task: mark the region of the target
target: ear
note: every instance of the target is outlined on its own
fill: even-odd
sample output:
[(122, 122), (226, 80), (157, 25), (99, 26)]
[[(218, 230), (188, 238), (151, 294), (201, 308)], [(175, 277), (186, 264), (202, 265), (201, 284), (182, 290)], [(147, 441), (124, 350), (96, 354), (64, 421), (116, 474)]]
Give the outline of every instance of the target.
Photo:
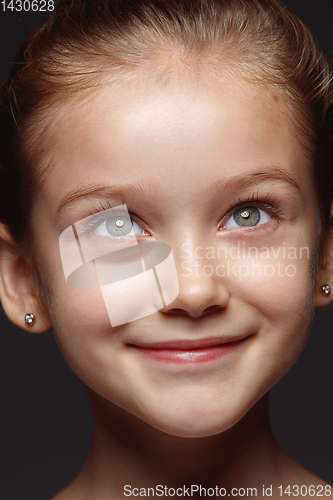
[[(327, 305), (333, 301), (333, 219), (331, 218), (331, 222), (328, 234), (325, 238), (325, 240), (322, 246), (322, 252), (320, 261), (319, 265), (318, 276), (315, 289), (315, 307), (321, 307)], [(329, 294), (325, 294), (323, 291), (323, 286), (328, 284), (331, 290)], [(331, 216), (332, 218), (333, 212), (333, 206), (332, 204)]]
[[(51, 321), (48, 313), (40, 304), (35, 292), (32, 288), (31, 267), (23, 251), (19, 249), (6, 226), (0, 224), (0, 297), (3, 308), (7, 316), (14, 324), (27, 331), (34, 333), (43, 333), (51, 327)], [(33, 313), (35, 317), (34, 323), (30, 325), (26, 324), (25, 317), (27, 313)]]

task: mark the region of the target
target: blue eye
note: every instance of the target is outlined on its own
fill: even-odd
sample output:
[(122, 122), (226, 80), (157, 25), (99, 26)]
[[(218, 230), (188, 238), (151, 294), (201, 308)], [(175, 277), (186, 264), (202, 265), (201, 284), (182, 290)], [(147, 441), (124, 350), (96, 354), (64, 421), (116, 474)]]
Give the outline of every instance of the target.
[(228, 229), (247, 227), (251, 227), (261, 225), (267, 223), (273, 218), (265, 211), (253, 206), (249, 206), (247, 207), (243, 207), (235, 211), (226, 223), (224, 227)]
[(117, 216), (109, 217), (96, 227), (92, 234), (95, 235), (111, 238), (124, 237), (139, 235), (142, 235), (143, 229), (136, 223), (126, 216), (119, 215)]

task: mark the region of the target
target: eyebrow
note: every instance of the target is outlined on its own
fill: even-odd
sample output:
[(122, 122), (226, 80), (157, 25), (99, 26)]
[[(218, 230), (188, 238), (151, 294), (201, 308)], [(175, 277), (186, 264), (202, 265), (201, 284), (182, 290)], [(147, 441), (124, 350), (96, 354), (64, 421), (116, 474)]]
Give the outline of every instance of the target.
[(126, 194), (134, 197), (140, 194), (144, 196), (144, 198), (158, 198), (151, 186), (147, 185), (145, 186), (139, 183), (134, 185), (129, 183), (127, 184), (110, 186), (90, 184), (80, 187), (64, 195), (59, 204), (55, 214), (57, 214), (67, 205), (79, 199), (89, 197), (102, 197), (106, 198), (116, 195)]
[[(144, 186), (138, 182), (137, 184), (126, 184), (115, 186), (96, 185), (92, 184), (80, 187), (64, 195), (59, 204), (55, 214), (57, 214), (67, 205), (79, 199), (89, 197), (101, 197), (107, 198), (111, 196), (124, 194), (132, 196), (143, 195), (145, 199), (158, 200), (158, 193), (149, 185)], [(290, 173), (280, 168), (274, 168), (267, 171), (260, 171), (250, 172), (245, 175), (241, 174), (234, 176), (226, 181), (221, 179), (214, 182), (209, 189), (210, 195), (219, 191), (227, 189), (229, 190), (237, 188), (239, 190), (253, 185), (259, 183), (269, 181), (283, 181), (301, 193), (303, 192), (297, 181)]]
[(254, 184), (269, 181), (282, 181), (288, 184), (292, 187), (296, 189), (301, 195), (302, 190), (295, 177), (284, 169), (278, 167), (274, 167), (266, 171), (260, 171), (250, 172), (244, 176), (245, 175), (240, 174), (233, 177), (226, 182), (217, 181), (213, 186), (212, 189), (217, 190), (222, 187), (225, 189), (235, 188), (240, 189), (251, 186)]

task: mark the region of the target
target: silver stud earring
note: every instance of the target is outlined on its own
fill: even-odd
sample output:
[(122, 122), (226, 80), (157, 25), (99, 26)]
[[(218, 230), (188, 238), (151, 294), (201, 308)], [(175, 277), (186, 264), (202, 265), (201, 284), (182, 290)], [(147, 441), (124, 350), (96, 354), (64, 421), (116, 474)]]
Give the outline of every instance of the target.
[(25, 320), (26, 324), (30, 326), (34, 324), (35, 320), (35, 318), (34, 314), (30, 313), (29, 313), (25, 315)]
[(323, 294), (327, 296), (330, 295), (331, 291), (331, 289), (330, 285), (326, 284), (322, 285), (321, 289)]

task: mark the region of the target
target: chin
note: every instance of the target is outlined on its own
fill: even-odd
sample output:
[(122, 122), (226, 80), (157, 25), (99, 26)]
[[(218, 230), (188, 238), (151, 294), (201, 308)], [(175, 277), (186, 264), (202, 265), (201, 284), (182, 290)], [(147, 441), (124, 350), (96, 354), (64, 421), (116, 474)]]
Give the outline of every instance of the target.
[(187, 412), (185, 408), (171, 411), (167, 411), (153, 415), (139, 415), (140, 418), (153, 427), (162, 432), (173, 436), (187, 438), (200, 438), (207, 437), (219, 434), (227, 430), (232, 427), (243, 417), (246, 412), (230, 412), (230, 410), (225, 410), (221, 409), (220, 411), (214, 410), (212, 411), (201, 408), (196, 412), (192, 410)]
[(171, 422), (153, 422), (152, 425), (160, 431), (165, 433), (176, 437), (189, 438), (200, 438), (207, 437), (219, 434), (227, 430), (233, 426), (237, 422), (227, 422), (220, 421), (216, 423), (210, 422), (198, 422), (194, 423), (192, 419), (188, 421)]

